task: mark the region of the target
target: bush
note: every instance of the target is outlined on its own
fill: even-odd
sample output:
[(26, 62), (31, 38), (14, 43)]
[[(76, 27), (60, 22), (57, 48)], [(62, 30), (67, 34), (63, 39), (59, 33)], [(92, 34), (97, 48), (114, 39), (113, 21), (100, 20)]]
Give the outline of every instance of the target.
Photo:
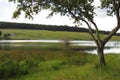
[(9, 60), (5, 60), (7, 61), (1, 62), (0, 67), (0, 78), (2, 78), (13, 77), (17, 75), (18, 71), (18, 63), (14, 62), (16, 61)]
[(7, 33), (6, 35), (5, 33), (3, 37), (5, 37), (3, 38), (9, 40), (11, 35), (9, 34), (11, 33)]
[(0, 79), (2, 79), (6, 78), (4, 79), (8, 78), (12, 78), (18, 76), (29, 74), (32, 68), (36, 67), (36, 64), (32, 61), (25, 60), (21, 61), (17, 62), (19, 61), (11, 60), (7, 60), (3, 62), (0, 62)]

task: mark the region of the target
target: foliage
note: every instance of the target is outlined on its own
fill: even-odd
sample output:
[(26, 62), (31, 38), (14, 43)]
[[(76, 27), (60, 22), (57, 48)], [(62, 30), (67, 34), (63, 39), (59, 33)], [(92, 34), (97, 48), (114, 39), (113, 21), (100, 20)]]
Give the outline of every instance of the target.
[(9, 40), (11, 35), (9, 34), (11, 33), (7, 33), (3, 35), (3, 38)]
[(13, 2), (18, 3), (17, 6), (17, 10), (14, 12), (13, 17), (16, 18), (20, 15), (22, 11), (25, 12), (25, 17), (28, 18), (33, 18), (32, 15), (37, 14), (42, 10), (46, 9), (50, 9), (52, 11), (49, 16), (52, 16), (54, 14), (59, 13), (63, 16), (65, 15), (69, 16), (74, 19), (76, 20), (74, 21), (84, 20), (84, 18), (93, 19), (93, 13), (94, 15), (93, 9), (94, 11), (94, 6), (92, 6), (93, 0), (43, 0), (45, 1), (41, 0), (17, 0), (19, 1), (15, 0), (8, 0), (11, 1), (15, 1)]
[(8, 59), (4, 61), (1, 61), (0, 64), (0, 77), (1, 79), (4, 78), (2, 79), (7, 78), (13, 78), (17, 76), (29, 74), (27, 73), (30, 73), (30, 69), (34, 68), (35, 64), (31, 61), (27, 61), (25, 60), (21, 61), (17, 61)]
[[(84, 28), (74, 27), (75, 26), (70, 26), (62, 25), (64, 26), (60, 25), (59, 26), (57, 25), (48, 25), (34, 24), (21, 23), (17, 23), (5, 22), (0, 22), (1, 23), (0, 28), (1, 29), (26, 29), (39, 30), (44, 30), (57, 31), (63, 31), (76, 32), (88, 32), (88, 29)], [(94, 32), (94, 31), (93, 30), (93, 32)]]
[(103, 8), (107, 9), (107, 14), (111, 16), (116, 15), (116, 9), (119, 9), (119, 2), (120, 4), (119, 0), (100, 0), (101, 2), (101, 8)]

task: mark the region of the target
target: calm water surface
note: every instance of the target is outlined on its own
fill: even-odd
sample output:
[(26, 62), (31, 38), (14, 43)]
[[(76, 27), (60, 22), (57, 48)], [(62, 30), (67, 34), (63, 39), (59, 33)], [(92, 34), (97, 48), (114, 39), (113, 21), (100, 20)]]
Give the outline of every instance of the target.
[[(39, 44), (30, 44), (33, 43), (62, 43), (65, 41), (63, 40), (0, 40), (0, 44), (3, 45), (4, 45), (8, 46), (6, 45), (10, 46), (8, 45), (13, 46), (37, 46), (35, 47), (40, 46), (47, 46), (49, 45), (45, 45), (41, 44), (43, 45)], [(120, 53), (120, 41), (109, 41), (105, 46), (108, 48), (105, 48), (104, 52), (107, 53)], [(71, 46), (96, 46), (95, 42), (93, 41), (87, 41), (75, 40), (71, 40), (69, 41), (71, 44)], [(84, 52), (92, 53), (96, 54), (96, 52), (97, 54), (96, 49), (92, 49), (94, 50), (87, 50)], [(28, 43), (29, 44), (24, 44), (24, 43)]]

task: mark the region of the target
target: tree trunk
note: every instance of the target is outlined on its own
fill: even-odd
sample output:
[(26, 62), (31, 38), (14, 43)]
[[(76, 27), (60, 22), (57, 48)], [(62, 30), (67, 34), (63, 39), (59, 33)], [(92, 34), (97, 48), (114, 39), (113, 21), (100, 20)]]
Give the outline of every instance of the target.
[(104, 54), (103, 49), (104, 51), (104, 46), (97, 46), (97, 52), (99, 60), (101, 66), (106, 66), (105, 57), (104, 59)]

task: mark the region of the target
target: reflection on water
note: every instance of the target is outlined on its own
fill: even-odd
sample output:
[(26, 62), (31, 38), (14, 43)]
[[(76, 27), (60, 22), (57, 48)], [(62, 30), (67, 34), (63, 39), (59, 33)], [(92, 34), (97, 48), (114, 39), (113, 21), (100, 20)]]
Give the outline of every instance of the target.
[[(120, 51), (120, 47), (112, 47), (110, 48), (106, 48), (104, 49), (104, 53), (120, 53), (119, 49)], [(95, 49), (91, 50), (88, 50), (84, 52), (90, 53), (97, 54), (97, 50)]]
[[(32, 44), (35, 43), (62, 43), (65, 41), (63, 40), (0, 40), (0, 44), (3, 46), (17, 46), (15, 47), (20, 46), (37, 46), (35, 47), (40, 46), (48, 46), (50, 45), (40, 44)], [(105, 50), (103, 51), (106, 53), (120, 53), (119, 49), (120, 51), (120, 41), (110, 41), (104, 46), (108, 48), (103, 49)], [(70, 41), (69, 41), (72, 47), (73, 46), (96, 46), (95, 42), (93, 41), (84, 41), (76, 40), (72, 40)], [(84, 52), (92, 53), (96, 54), (96, 52), (97, 54), (96, 49), (92, 49), (94, 50), (87, 50)], [(28, 44), (23, 44), (26, 43)]]
[[(104, 53), (120, 53), (120, 41), (109, 41), (105, 46)], [(78, 46), (96, 46), (95, 42), (93, 41), (73, 41), (71, 42), (76, 43), (72, 45), (75, 46), (77, 45)], [(87, 50), (84, 52), (90, 53), (97, 54), (97, 50), (95, 49), (91, 49), (93, 50)]]
[(0, 43), (24, 43), (22, 42), (27, 43), (31, 43), (34, 42), (32, 43), (39, 42), (45, 42), (54, 43), (58, 43), (62, 41), (60, 40), (0, 40)]

